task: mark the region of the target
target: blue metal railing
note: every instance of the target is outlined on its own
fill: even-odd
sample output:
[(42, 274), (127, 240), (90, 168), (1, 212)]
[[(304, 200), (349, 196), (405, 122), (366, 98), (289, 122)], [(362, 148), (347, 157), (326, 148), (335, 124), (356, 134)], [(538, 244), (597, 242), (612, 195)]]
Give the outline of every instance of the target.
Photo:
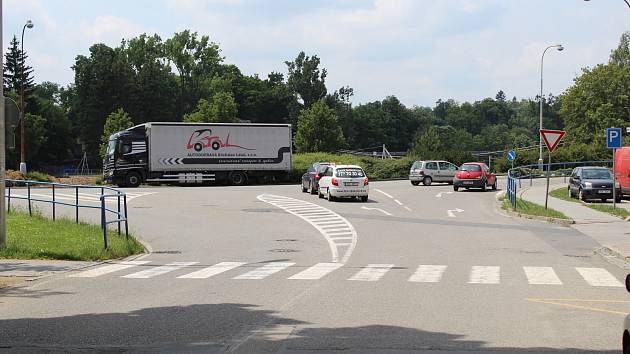
[[(525, 165), (512, 168), (508, 170), (507, 192), (506, 194), (513, 208), (516, 209), (517, 197), (517, 191), (521, 186), (521, 179), (530, 179), (530, 186), (533, 186), (533, 178), (543, 177), (545, 172), (551, 173), (551, 176), (558, 177), (557, 171), (560, 171), (560, 175), (564, 178), (564, 182), (566, 182), (566, 178), (571, 175), (571, 171), (578, 166), (590, 165), (603, 166), (611, 166), (613, 161), (611, 160), (598, 160), (594, 161), (564, 162), (552, 162), (550, 166), (548, 163), (541, 166), (538, 164)], [(554, 172), (554, 166), (556, 172)]]
[[(26, 200), (28, 204), (28, 212), (31, 217), (33, 213), (32, 206), (33, 202), (48, 203), (52, 204), (52, 219), (56, 220), (57, 205), (75, 207), (75, 222), (79, 224), (79, 210), (82, 208), (100, 210), (100, 225), (103, 232), (104, 248), (108, 249), (107, 229), (110, 224), (117, 223), (117, 229), (118, 235), (121, 235), (122, 222), (124, 223), (125, 235), (128, 240), (129, 235), (128, 228), (127, 198), (125, 193), (119, 190), (110, 187), (66, 184), (47, 182), (16, 180), (11, 180), (7, 179), (6, 189), (7, 207), (9, 213), (11, 210), (11, 199)], [(79, 190), (97, 191), (101, 193), (98, 196), (98, 206), (92, 204), (80, 203)], [(45, 190), (46, 186), (50, 188), (51, 195), (51, 199), (36, 198), (40, 195), (33, 196), (32, 190)], [(73, 198), (67, 195), (58, 196), (57, 192), (61, 189), (74, 189)], [(22, 195), (12, 195), (12, 190), (26, 190), (26, 196)], [(108, 208), (106, 203), (109, 199), (116, 203), (117, 209)], [(73, 200), (75, 203), (65, 202), (62, 200)], [(110, 219), (113, 215), (114, 219)]]

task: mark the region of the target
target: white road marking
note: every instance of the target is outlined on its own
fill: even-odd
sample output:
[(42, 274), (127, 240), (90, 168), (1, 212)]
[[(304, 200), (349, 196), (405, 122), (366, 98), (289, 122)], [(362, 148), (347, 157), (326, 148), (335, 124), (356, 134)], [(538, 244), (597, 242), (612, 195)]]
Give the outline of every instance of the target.
[(397, 199), (394, 199), (394, 200), (398, 205), (402, 206), (404, 204)]
[(456, 212), (461, 213), (465, 211), (462, 209), (457, 208), (455, 209), (447, 210), (447, 215), (450, 217), (454, 218), (455, 216), (456, 215), (452, 212)]
[(412, 212), (412, 209), (408, 208), (410, 207), (405, 206), (404, 207), (407, 211)]
[(420, 265), (417, 269), (415, 273), (407, 280), (410, 282), (423, 282), (436, 283), (440, 281), (447, 267), (446, 265)]
[(190, 266), (199, 263), (197, 262), (174, 262), (161, 266), (144, 270), (139, 272), (134, 273), (123, 276), (123, 278), (141, 278), (143, 279), (150, 278), (167, 273)]
[(119, 263), (103, 266), (92, 269), (69, 275), (69, 277), (88, 278), (96, 277), (107, 274), (138, 266), (149, 263), (149, 261), (124, 261)]
[(523, 269), (528, 279), (529, 284), (540, 285), (561, 285), (562, 283), (555, 272), (552, 267), (530, 267), (524, 266)]
[(605, 287), (622, 287), (623, 285), (619, 280), (615, 278), (612, 274), (603, 268), (588, 268), (576, 267), (576, 269), (588, 284), (592, 286)]
[(388, 197), (393, 199), (394, 197), (391, 195), (379, 189), (376, 189), (374, 190)]
[(467, 283), (474, 284), (500, 284), (500, 266), (473, 266), (470, 275), (469, 282)]
[(281, 271), (295, 264), (290, 262), (272, 262), (260, 267), (253, 270), (240, 275), (231, 279), (241, 279), (254, 280), (263, 279), (271, 275)]
[(391, 216), (394, 215), (380, 208), (372, 208), (364, 206), (362, 206), (361, 209), (368, 210), (375, 210), (380, 212), (388, 216)]
[(437, 194), (436, 195), (437, 198), (441, 198), (443, 194), (452, 194), (455, 192), (451, 191), (447, 191), (449, 192), (440, 192)]
[(394, 267), (394, 264), (369, 264), (362, 269), (348, 280), (361, 281), (377, 281), (381, 279), (390, 269)]
[(241, 266), (247, 263), (243, 262), (221, 262), (206, 268), (187, 274), (177, 277), (184, 279), (203, 279), (208, 278), (212, 276), (220, 274), (230, 270)]
[[(288, 197), (265, 194), (261, 194), (256, 198), (262, 201), (280, 208), (291, 214), (299, 217), (310, 224), (317, 229), (328, 242), (331, 252), (332, 262), (346, 263), (356, 246), (358, 238), (356, 231), (351, 223), (340, 215), (333, 211), (313, 203)], [(341, 245), (333, 241), (332, 235), (339, 234), (337, 229), (341, 228), (350, 230), (342, 234), (352, 237), (350, 244)], [(325, 214), (305, 214), (298, 211), (305, 210), (310, 208)], [(339, 247), (347, 247), (345, 250), (340, 250)], [(333, 225), (337, 226), (332, 229), (328, 227)], [(288, 202), (292, 203), (290, 206), (286, 206)]]
[(294, 280), (314, 280), (319, 279), (344, 265), (341, 263), (319, 263), (311, 267), (288, 278)]

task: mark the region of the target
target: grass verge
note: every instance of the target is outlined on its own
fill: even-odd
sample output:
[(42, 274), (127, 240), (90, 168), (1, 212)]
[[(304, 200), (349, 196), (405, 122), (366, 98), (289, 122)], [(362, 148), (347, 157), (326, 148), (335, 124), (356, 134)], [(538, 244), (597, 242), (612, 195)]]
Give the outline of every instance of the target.
[(560, 212), (550, 208), (546, 209), (542, 206), (522, 199), (517, 197), (516, 208), (517, 209), (513, 209), (510, 203), (509, 198), (504, 198), (502, 204), (503, 209), (527, 215), (559, 219), (570, 220), (567, 216)]
[[(607, 213), (624, 219), (630, 216), (630, 211), (623, 208), (613, 208), (611, 204), (595, 203), (583, 203), (586, 206), (594, 210)], [(550, 191), (549, 195), (559, 199), (576, 203), (582, 203), (581, 201), (576, 198), (570, 198), (566, 186)]]
[(7, 213), (7, 242), (6, 247), (0, 250), (0, 258), (23, 259), (45, 259), (90, 261), (112, 259), (141, 253), (145, 250), (137, 240), (130, 235), (128, 241), (124, 236), (118, 236), (115, 231), (108, 232), (108, 238), (109, 248), (105, 251), (104, 247), (102, 230), (99, 226), (82, 223), (77, 224), (73, 221), (60, 219), (53, 221), (38, 215), (31, 217), (27, 213), (17, 212)]

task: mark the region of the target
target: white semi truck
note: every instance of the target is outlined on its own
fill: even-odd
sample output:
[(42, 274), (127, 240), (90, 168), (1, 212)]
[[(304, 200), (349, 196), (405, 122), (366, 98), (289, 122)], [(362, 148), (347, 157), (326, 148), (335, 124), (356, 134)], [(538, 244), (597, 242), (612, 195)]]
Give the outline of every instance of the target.
[(254, 179), (260, 180), (283, 179), (292, 171), (292, 130), (290, 124), (266, 124), (190, 123), (152, 122), (138, 125), (111, 135), (103, 163), (104, 179), (121, 187), (136, 187), (145, 182), (164, 183), (188, 183), (197, 184), (209, 181), (222, 181), (234, 185), (243, 185)]

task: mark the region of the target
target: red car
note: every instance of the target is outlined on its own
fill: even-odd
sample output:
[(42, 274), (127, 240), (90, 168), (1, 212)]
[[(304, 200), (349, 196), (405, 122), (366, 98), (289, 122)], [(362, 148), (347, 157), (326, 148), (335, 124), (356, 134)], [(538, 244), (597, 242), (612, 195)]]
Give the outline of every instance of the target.
[(495, 174), (491, 172), (487, 165), (485, 163), (477, 162), (468, 162), (461, 165), (457, 172), (453, 181), (453, 187), (455, 192), (461, 187), (466, 189), (473, 188), (481, 188), (482, 191), (485, 191), (487, 187), (491, 187), (493, 190), (497, 190), (497, 179)]

